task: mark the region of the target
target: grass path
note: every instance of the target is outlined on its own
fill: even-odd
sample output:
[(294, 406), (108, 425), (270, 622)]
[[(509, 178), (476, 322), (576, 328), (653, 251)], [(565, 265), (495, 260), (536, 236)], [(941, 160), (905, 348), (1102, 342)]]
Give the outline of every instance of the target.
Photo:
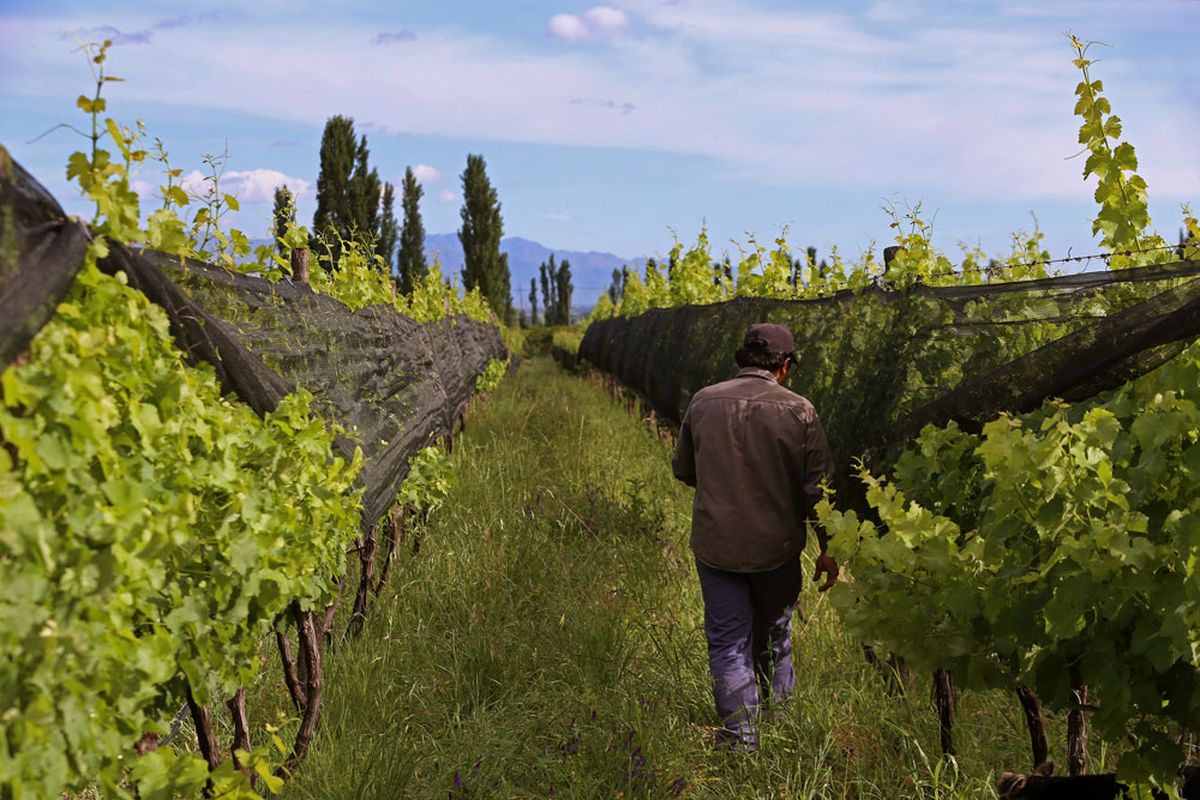
[(359, 638), (344, 642), (328, 661), (322, 725), (309, 758), (287, 791), (288, 798), (617, 798), (992, 797), (993, 772), (1028, 760), (1016, 703), (1003, 695), (964, 696), (957, 733), (962, 771), (937, 759), (936, 722), (925, 681), (906, 697), (890, 697), (823, 599), (807, 586), (801, 602), (808, 620), (794, 629), (799, 700), (781, 718), (763, 726), (761, 751), (753, 757), (710, 750), (715, 715), (711, 703), (698, 590), (687, 542), (691, 492), (670, 477), (668, 447), (609, 398), (597, 382), (567, 375), (546, 359), (527, 361), (471, 419), (454, 457), (458, 484), (451, 499), (421, 531), (419, 556), (402, 551), (387, 589)]

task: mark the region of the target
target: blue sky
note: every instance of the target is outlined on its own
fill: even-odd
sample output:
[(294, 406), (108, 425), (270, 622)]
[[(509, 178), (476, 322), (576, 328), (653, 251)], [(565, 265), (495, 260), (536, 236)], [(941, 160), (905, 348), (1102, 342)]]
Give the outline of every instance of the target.
[[(423, 212), (428, 232), (445, 233), (458, 228), (459, 178), (468, 153), (483, 153), (503, 206), (506, 231), (556, 248), (610, 251), (630, 258), (669, 250), (673, 232), (690, 241), (706, 219), (715, 248), (733, 252), (749, 233), (769, 242), (786, 226), (794, 246), (839, 247), (850, 256), (889, 238), (885, 200), (918, 201), (935, 217), (935, 242), (954, 254), (961, 239), (1000, 252), (1035, 211), (1055, 255), (1093, 251), (1091, 188), (1081, 180), (1072, 93), (1077, 80), (1064, 30), (1112, 45), (1095, 48), (1096, 70), (1139, 155), (1156, 227), (1173, 240), (1185, 200), (1200, 205), (1200, 46), (1200, 0), (1014, 0), (1007, 2), (696, 0), (441, 2), (215, 2), (6, 0), (0, 7), (0, 140), (76, 213), (85, 210), (64, 182), (65, 157), (82, 142), (65, 130), (31, 141), (58, 121), (82, 121), (73, 99), (90, 88), (87, 69), (71, 40), (114, 36), (110, 70), (127, 80), (108, 89), (110, 114), (126, 124), (138, 119), (165, 142), (176, 166), (198, 170), (203, 153), (229, 150), (227, 184), (243, 197), (239, 225), (257, 237), (268, 228), (270, 189), (281, 180), (302, 189), (301, 218), (311, 220), (321, 126), (332, 113), (353, 115), (383, 179), (395, 181), (413, 164), (425, 185)], [(149, 168), (140, 178), (151, 188), (159, 179)]]

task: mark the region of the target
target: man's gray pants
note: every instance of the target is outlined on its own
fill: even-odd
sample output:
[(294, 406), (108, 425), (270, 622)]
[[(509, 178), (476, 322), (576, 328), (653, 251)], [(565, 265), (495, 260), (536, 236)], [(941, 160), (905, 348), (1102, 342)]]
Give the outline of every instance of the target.
[(791, 696), (795, 683), (790, 640), (791, 621), (803, 581), (802, 567), (798, 556), (777, 569), (763, 572), (741, 573), (717, 569), (696, 560), (705, 608), (705, 627), (716, 707), (723, 726), (717, 734), (717, 746), (739, 744), (749, 750), (757, 748), (757, 720), (759, 705), (769, 699), (779, 703)]

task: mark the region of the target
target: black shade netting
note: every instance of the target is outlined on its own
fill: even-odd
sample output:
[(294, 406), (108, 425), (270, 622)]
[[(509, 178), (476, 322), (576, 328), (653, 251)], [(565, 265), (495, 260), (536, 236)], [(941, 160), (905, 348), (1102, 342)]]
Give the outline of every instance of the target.
[(58, 304), (65, 295), (82, 265), (90, 238), (84, 224), (67, 217), (55, 199), (0, 146), (0, 368), (5, 367), (25, 351), (33, 337), (53, 315)]
[[(356, 444), (363, 449), (363, 527), (371, 527), (392, 503), (407, 472), (409, 458), (440, 436), (451, 432), (473, 394), (476, 379), (490, 361), (507, 355), (497, 327), (458, 315), (422, 324), (383, 305), (352, 311), (338, 301), (286, 280), (276, 282), (158, 253), (110, 244), (110, 254), (99, 263), (106, 273), (125, 272), (129, 283), (166, 311), (176, 343), (189, 359), (209, 362), (223, 387), (262, 415), (274, 409), (282, 398), (298, 387), (311, 391), (321, 416), (348, 431), (337, 445), (348, 456)], [(81, 224), (67, 220), (51, 196), (26, 173), (9, 160), (9, 176), (0, 185), (3, 220), (15, 219), (2, 243), (17, 254), (3, 261), (3, 315), (0, 319), (0, 351), (7, 366), (51, 316), (81, 265), (89, 236)]]
[(733, 357), (750, 323), (769, 321), (788, 325), (797, 341), (797, 358), (787, 385), (814, 401), (839, 463), (837, 488), (848, 489), (848, 466), (859, 456), (881, 467), (926, 424), (944, 425), (952, 420), (972, 432), (1003, 412), (1023, 413), (1052, 397), (1080, 400), (1120, 385), (1165, 363), (1200, 335), (1200, 262), (1182, 261), (1170, 265), (1072, 275), (1042, 280), (955, 287), (917, 286), (901, 292), (875, 287), (816, 300), (736, 299), (717, 304), (652, 310), (633, 318), (615, 317), (590, 324), (578, 355), (639, 393), (660, 415), (678, 424), (692, 394), (702, 387), (731, 377), (737, 370)]

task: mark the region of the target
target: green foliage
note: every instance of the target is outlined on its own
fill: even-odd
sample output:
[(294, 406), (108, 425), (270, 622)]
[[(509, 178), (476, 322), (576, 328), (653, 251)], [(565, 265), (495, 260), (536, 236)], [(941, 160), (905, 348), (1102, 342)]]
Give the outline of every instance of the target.
[(615, 314), (616, 307), (611, 294), (605, 292), (598, 300), (581, 325), (581, 331), (585, 332), (590, 324), (594, 321), (609, 318)]
[(311, 397), (302, 391), (290, 396), (263, 420), (242, 404), (223, 397), (210, 367), (189, 367), (173, 344), (165, 315), (143, 296), (88, 265), (55, 317), (33, 341), (28, 363), (7, 369), (2, 375), (0, 486), (0, 647), (7, 655), (0, 665), (5, 707), (0, 784), (13, 798), (54, 796), (65, 787), (96, 777), (111, 791), (134, 758), (132, 744), (177, 706), (186, 686), (204, 703), (258, 674), (257, 644), (293, 600), (311, 608), (328, 600), (332, 578), (344, 571), (344, 546), (356, 535), (359, 512), (353, 482), (361, 464), (330, 457), (334, 433), (311, 410)]
[[(695, 244), (684, 253), (682, 244), (677, 239), (670, 253), (670, 261), (674, 266), (670, 275), (670, 286), (671, 304), (675, 306), (704, 304), (721, 301), (730, 295), (731, 286), (725, 276), (715, 277), (707, 232), (702, 228)], [(600, 300), (609, 299), (611, 308), (617, 304), (619, 297), (616, 291), (618, 276), (614, 275), (614, 281), (609, 293)]]
[(205, 154), (203, 160), (206, 168), (205, 191), (193, 198), (201, 204), (193, 216), (190, 239), (191, 248), (187, 255), (233, 270), (238, 269), (242, 261), (250, 254), (251, 248), (249, 239), (241, 230), (230, 228), (227, 232), (220, 223), (223, 216), (230, 211), (236, 211), (240, 208), (235, 196), (220, 191), (220, 182), (228, 157), (227, 152), (219, 155)]
[[(221, 798), (258, 798), (246, 774), (227, 759), (213, 772), (196, 756), (163, 749), (139, 759), (133, 744), (160, 726), (188, 692), (207, 705), (259, 675), (258, 645), (293, 604), (305, 610), (328, 604), (336, 577), (344, 574), (346, 545), (359, 533), (361, 450), (348, 462), (332, 453), (338, 430), (313, 413), (311, 394), (297, 390), (263, 418), (222, 391), (209, 365), (189, 366), (174, 345), (166, 315), (137, 291), (96, 269), (111, 240), (138, 243), (280, 278), (289, 268), (289, 250), (307, 244), (307, 233), (285, 209), (276, 244), (261, 248), (250, 268), (237, 261), (249, 252), (245, 235), (220, 228), (222, 214), (237, 207), (237, 199), (219, 190), (224, 157), (206, 156), (210, 182), (189, 225), (175, 211), (194, 201), (180, 187), (162, 142), (156, 140), (154, 158), (164, 165), (163, 205), (139, 228), (139, 198), (129, 189), (131, 169), (146, 159), (143, 131), (98, 118), (107, 107), (102, 97), (107, 43), (85, 48), (97, 82), (96, 94), (78, 103), (93, 121), (92, 152), (72, 154), (67, 173), (96, 204), (95, 239), (70, 294), (31, 344), (28, 358), (0, 374), (0, 623), (0, 709), (0, 796), (42, 798), (95, 782), (109, 795), (126, 797), (125, 781), (133, 777), (143, 798), (194, 795), (207, 781)], [(341, 270), (313, 275), (321, 288), (355, 308), (377, 302), (399, 303), (379, 257), (360, 241), (338, 241)], [(440, 503), (449, 485), (425, 453), (413, 478), (423, 508)], [(279, 792), (268, 747), (237, 754), (265, 791)], [(461, 297), (438, 279), (439, 313), (487, 313), (479, 296)], [(108, 135), (122, 156), (117, 162), (98, 145)], [(276, 750), (287, 751), (278, 736), (271, 736)]]
[(475, 390), (476, 394), (486, 394), (495, 390), (503, 381), (509, 369), (509, 362), (501, 359), (491, 359), (484, 371), (476, 378)]
[[(409, 471), (396, 498), (397, 503), (424, 517), (445, 503), (455, 485), (455, 480), (450, 456), (440, 447), (430, 446), (423, 449), (409, 461)], [(489, 371), (495, 363), (501, 365), (500, 375), (496, 382), (497, 386), (507, 368), (506, 362), (494, 361), (489, 364)], [(491, 391), (487, 389), (478, 391)]]
[(1100, 705), (1091, 718), (1104, 740), (1136, 742), (1120, 764), (1125, 778), (1170, 780), (1180, 757), (1175, 725), (1188, 725), (1200, 712), (1200, 583), (1195, 572), (1200, 556), (1200, 350), (1199, 343), (1158, 370), (1094, 401), (1074, 406), (1056, 402), (1023, 417), (1001, 416), (975, 437), (957, 430), (927, 428), (896, 466), (892, 483), (861, 472), (882, 527), (823, 503), (819, 511), (831, 534), (831, 550), (853, 568), (855, 581), (837, 586), (832, 597), (850, 630), (907, 658), (918, 669), (950, 667), (966, 688), (1031, 685), (1051, 708), (1064, 709), (1068, 699), (1068, 665), (1076, 664)]
[(178, 797), (199, 797), (208, 782), (212, 787), (212, 796), (232, 800), (262, 800), (251, 780), (257, 781), (262, 789), (273, 796), (279, 794), (285, 782), (274, 774), (274, 763), (290, 752), (279, 736), (271, 732), (273, 748), (264, 747), (236, 751), (238, 762), (246, 771), (239, 768), (232, 759), (225, 760), (211, 773), (205, 761), (197, 757), (168, 748), (160, 748), (137, 759), (130, 769), (130, 777), (137, 782), (138, 797), (142, 800), (173, 800)]
[(525, 346), (528, 329), (503, 325), (500, 325), (500, 334), (506, 349), (510, 355), (524, 355), (525, 351)]
[(1145, 232), (1151, 224), (1146, 181), (1135, 173), (1138, 163), (1133, 146), (1120, 140), (1123, 128), (1120, 118), (1113, 114), (1110, 103), (1102, 94), (1102, 81), (1090, 79), (1090, 66), (1095, 62), (1085, 57), (1093, 43), (1085, 43), (1072, 34), (1067, 34), (1077, 57), (1072, 63), (1081, 71), (1083, 79), (1074, 90), (1078, 100), (1073, 112), (1083, 120), (1079, 133), (1079, 143), (1085, 145), (1089, 154), (1083, 170), (1083, 177), (1097, 176), (1098, 184), (1094, 196), (1099, 208), (1093, 227), (1093, 234), (1101, 235), (1101, 247), (1114, 254), (1111, 263), (1116, 268), (1168, 261), (1174, 256), (1162, 248), (1165, 244), (1161, 237)]
[(371, 305), (393, 305), (399, 302), (394, 283), (387, 272), (387, 266), (382, 257), (370, 247), (355, 239), (332, 242), (322, 241), (326, 249), (322, 260), (337, 257), (336, 268), (325, 270), (312, 270), (310, 277), (310, 285), (314, 291), (335, 298), (353, 311)]
[[(68, 180), (77, 182), (83, 194), (95, 203), (95, 212), (91, 225), (98, 239), (98, 252), (104, 254), (104, 238), (111, 237), (120, 241), (136, 241), (140, 239), (139, 225), (140, 219), (138, 199), (130, 184), (130, 172), (133, 166), (145, 160), (147, 152), (136, 145), (141, 126), (135, 131), (124, 129), (109, 117), (101, 124), (101, 116), (107, 108), (107, 101), (101, 96), (105, 85), (122, 79), (106, 74), (107, 49), (113, 44), (110, 39), (98, 44), (87, 44), (83, 48), (95, 85), (94, 96), (80, 95), (75, 104), (90, 118), (90, 153), (76, 152), (69, 157), (66, 175)], [(111, 135), (121, 154), (121, 162), (113, 161), (110, 153), (98, 146), (104, 135)]]
[(499, 319), (507, 324), (512, 324), (514, 317), (511, 296), (511, 279), (506, 254), (500, 252), (500, 242), (503, 236), (503, 224), (500, 201), (486, 174), (486, 164), (483, 156), (470, 154), (467, 160), (467, 166), (462, 174), (463, 204), (461, 211), (462, 224), (458, 236), (464, 252), (463, 284), (467, 290), (479, 289)]
[[(279, 246), (263, 245), (251, 255), (250, 239), (239, 229), (222, 227), (222, 217), (239, 208), (237, 197), (221, 191), (220, 182), (228, 154), (204, 155), (206, 170), (204, 192), (190, 195), (178, 181), (183, 169), (171, 165), (164, 143), (156, 138), (152, 154), (142, 146), (147, 132), (140, 121), (133, 127), (124, 126), (110, 117), (100, 118), (108, 105), (101, 92), (108, 83), (122, 80), (104, 72), (111, 40), (83, 45), (97, 87), (92, 98), (81, 96), (75, 104), (89, 116), (91, 151), (74, 153), (68, 158), (67, 178), (77, 182), (83, 194), (96, 203), (91, 228), (97, 236), (97, 255), (104, 256), (106, 238), (128, 243), (135, 243), (178, 256), (202, 259), (231, 270), (261, 273), (270, 280), (290, 272), (286, 249), (306, 241), (307, 234), (290, 219), (281, 238), (277, 220), (271, 234)], [(159, 186), (162, 206), (149, 214), (142, 229), (140, 199), (131, 187), (132, 172), (149, 159), (162, 164), (165, 183)], [(115, 162), (110, 152), (99, 145), (108, 136), (121, 158)], [(190, 205), (197, 206), (189, 222), (179, 215)]]
[(463, 314), (475, 320), (497, 322), (495, 315), (486, 299), (477, 287), (463, 294), (460, 288), (443, 277), (439, 263), (435, 260), (434, 264), (415, 285), (411, 293), (397, 297), (395, 303), (396, 309), (420, 322), (429, 322), (454, 314)]
[(577, 328), (562, 328), (553, 330), (552, 337), (552, 346), (573, 355), (577, 354), (582, 340), (582, 331)]
[(408, 294), (398, 294), (394, 281), (384, 272), (385, 264), (381, 256), (356, 241), (343, 241), (338, 248), (328, 248), (328, 253), (339, 252), (336, 270), (315, 270), (310, 277), (313, 290), (332, 297), (354, 310), (373, 305), (386, 305), (420, 322), (431, 322), (451, 315), (462, 314), (479, 321), (496, 322), (494, 314), (478, 289), (463, 293), (460, 287), (447, 281), (442, 275), (439, 264), (435, 262)]
[(543, 325), (536, 325), (527, 329), (524, 337), (522, 355), (526, 356), (549, 355), (553, 344), (553, 329)]
[(1194, 215), (1189, 204), (1182, 204), (1182, 212), (1186, 235), (1181, 234), (1180, 250), (1179, 254), (1181, 258), (1195, 260), (1200, 259), (1200, 223)]

